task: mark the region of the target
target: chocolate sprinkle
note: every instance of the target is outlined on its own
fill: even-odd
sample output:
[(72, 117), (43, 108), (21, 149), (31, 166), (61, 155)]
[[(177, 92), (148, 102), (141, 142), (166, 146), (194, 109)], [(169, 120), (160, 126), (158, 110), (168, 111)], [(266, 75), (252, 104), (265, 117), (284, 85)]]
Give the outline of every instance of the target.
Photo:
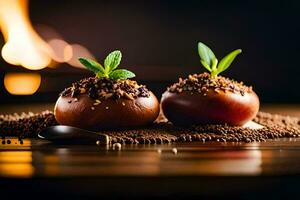
[[(130, 130), (114, 131), (102, 131), (101, 133), (108, 135), (112, 143), (131, 144), (159, 144), (177, 142), (187, 142), (198, 141), (205, 142), (209, 141), (222, 142), (262, 142), (268, 139), (283, 138), (289, 138), (300, 137), (300, 119), (298, 118), (259, 112), (254, 120), (256, 122), (264, 126), (264, 128), (258, 129), (254, 129), (239, 127), (224, 125), (209, 125), (186, 127), (177, 127), (166, 121), (166, 118), (160, 117), (158, 121), (151, 126), (144, 128)], [(5, 136), (16, 136), (20, 138), (20, 144), (23, 138), (37, 138), (37, 134), (44, 128), (57, 124), (54, 117), (53, 113), (49, 111), (43, 111), (45, 112), (35, 114), (31, 113), (27, 113), (8, 115), (0, 115), (0, 135), (2, 138), (2, 144), (5, 144)]]
[(123, 98), (130, 99), (134, 99), (138, 97), (149, 97), (150, 94), (147, 88), (143, 85), (138, 85), (136, 81), (130, 80), (111, 80), (106, 78), (88, 77), (90, 78), (83, 79), (77, 82), (73, 83), (71, 87), (65, 89), (60, 95), (64, 97), (70, 96), (74, 98), (78, 97), (81, 94), (87, 94), (90, 98), (95, 99), (99, 99), (103, 98), (107, 99), (109, 98), (118, 99)]
[(199, 93), (204, 95), (205, 96), (206, 94), (210, 89), (218, 93), (221, 91), (227, 92), (229, 91), (234, 93), (238, 93), (242, 95), (243, 95), (247, 92), (252, 92), (252, 87), (245, 86), (242, 82), (238, 82), (221, 76), (217, 76), (213, 78), (210, 74), (205, 72), (205, 73), (189, 75), (186, 79), (179, 78), (179, 81), (168, 88), (168, 92), (179, 93), (184, 92)]

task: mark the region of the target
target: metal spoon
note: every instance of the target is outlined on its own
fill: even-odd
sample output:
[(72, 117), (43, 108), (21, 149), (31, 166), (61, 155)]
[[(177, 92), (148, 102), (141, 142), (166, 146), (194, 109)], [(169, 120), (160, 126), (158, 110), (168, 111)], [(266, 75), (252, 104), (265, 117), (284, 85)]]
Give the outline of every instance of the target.
[(38, 135), (39, 138), (49, 140), (53, 142), (63, 143), (66, 142), (76, 142), (74, 143), (81, 142), (79, 143), (94, 142), (98, 141), (102, 144), (108, 144), (109, 142), (109, 136), (105, 134), (102, 134), (77, 128), (76, 127), (61, 125), (55, 125), (57, 126), (53, 126), (43, 129)]

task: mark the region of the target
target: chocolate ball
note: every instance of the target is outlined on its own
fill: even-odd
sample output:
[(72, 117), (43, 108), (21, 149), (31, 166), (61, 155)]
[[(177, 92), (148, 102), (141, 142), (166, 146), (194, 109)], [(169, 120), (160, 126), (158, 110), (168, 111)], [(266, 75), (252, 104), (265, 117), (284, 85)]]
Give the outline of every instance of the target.
[[(117, 129), (134, 128), (151, 124), (157, 117), (159, 113), (159, 103), (156, 97), (151, 91), (147, 91), (147, 95), (141, 96), (136, 96), (129, 98), (125, 97), (129, 95), (124, 91), (127, 94), (116, 98), (98, 95), (102, 91), (100, 88), (98, 92), (93, 92), (93, 99), (89, 93), (78, 94), (75, 98), (68, 94), (62, 95), (57, 100), (54, 111), (55, 117), (59, 124), (72, 126), (84, 129), (92, 130), (96, 131), (105, 130)], [(87, 88), (83, 87), (87, 92)], [(111, 89), (113, 93), (115, 90)], [(76, 92), (76, 89), (72, 90)]]
[[(162, 110), (167, 119), (176, 125), (182, 125), (187, 126), (191, 125), (214, 124), (225, 124), (237, 126), (241, 126), (254, 118), (259, 110), (259, 99), (255, 92), (251, 88), (242, 92), (237, 92), (233, 89), (216, 89), (220, 86), (210, 87), (211, 84), (206, 85), (207, 81), (192, 79), (196, 77), (191, 77), (192, 80), (188, 79), (180, 86), (176, 85), (173, 91), (167, 90), (162, 96), (161, 102)], [(240, 85), (235, 85), (235, 82), (230, 83), (226, 79), (226, 84), (232, 85), (228, 88), (243, 87)], [(195, 80), (199, 84), (193, 84)], [(201, 85), (205, 82), (205, 86)], [(186, 88), (186, 90), (182, 90), (182, 88)], [(197, 77), (200, 75), (194, 75)]]

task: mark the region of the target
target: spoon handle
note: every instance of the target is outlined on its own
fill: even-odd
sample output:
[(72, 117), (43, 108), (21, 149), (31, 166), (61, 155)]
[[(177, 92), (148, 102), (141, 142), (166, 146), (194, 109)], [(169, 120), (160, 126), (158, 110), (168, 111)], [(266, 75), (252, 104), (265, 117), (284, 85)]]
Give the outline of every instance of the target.
[(110, 142), (110, 138), (108, 135), (84, 130), (73, 127), (59, 125), (55, 126), (49, 127), (41, 131), (38, 135), (39, 138), (49, 140), (53, 142), (74, 142), (79, 143), (94, 142), (98, 141), (102, 144), (107, 144)]

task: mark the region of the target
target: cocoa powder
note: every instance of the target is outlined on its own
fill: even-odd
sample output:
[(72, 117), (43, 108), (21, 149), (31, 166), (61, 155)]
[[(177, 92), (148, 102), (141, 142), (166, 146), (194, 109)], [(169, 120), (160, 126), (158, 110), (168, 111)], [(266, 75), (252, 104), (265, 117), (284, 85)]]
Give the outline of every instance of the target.
[[(300, 119), (293, 117), (272, 114), (263, 112), (259, 112), (255, 118), (254, 121), (264, 126), (264, 128), (258, 129), (254, 129), (239, 127), (224, 125), (210, 125), (186, 127), (177, 127), (168, 122), (162, 117), (155, 123), (148, 127), (129, 130), (109, 131), (102, 131), (102, 133), (107, 134), (110, 138), (112, 143), (139, 144), (157, 144), (177, 142), (185, 142), (200, 141), (205, 142), (209, 141), (222, 142), (259, 142), (266, 141), (267, 139), (300, 137)], [(7, 136), (15, 136), (21, 138), (36, 138), (38, 133), (44, 128), (57, 124), (54, 115), (50, 110), (35, 114), (31, 113), (27, 113), (8, 115), (0, 115), (0, 135), (3, 139)]]

